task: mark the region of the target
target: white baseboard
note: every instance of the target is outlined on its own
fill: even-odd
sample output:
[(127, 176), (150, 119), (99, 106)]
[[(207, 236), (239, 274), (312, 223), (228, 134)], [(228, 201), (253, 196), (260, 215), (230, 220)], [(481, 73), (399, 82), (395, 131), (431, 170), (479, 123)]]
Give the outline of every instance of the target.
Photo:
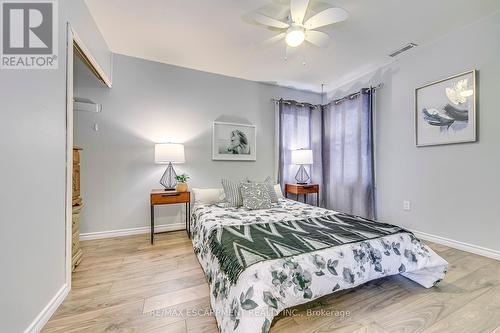
[[(142, 234), (150, 233), (150, 226), (146, 227), (143, 227), (124, 229), (97, 232), (83, 233), (80, 234), (80, 240), (90, 240), (107, 238), (120, 237)], [(180, 230), (185, 230), (185, 223), (178, 223), (177, 224), (159, 225), (155, 226), (155, 232), (162, 232)]]
[(479, 246), (445, 238), (440, 236), (437, 236), (414, 230), (410, 230), (419, 238), (429, 241), (464, 251), (472, 253), (494, 259), (500, 260), (500, 251), (495, 250), (486, 248)]
[(36, 333), (40, 332), (45, 325), (49, 320), (54, 313), (62, 303), (68, 294), (69, 292), (69, 286), (65, 283), (61, 288), (55, 295), (38, 315), (30, 325), (25, 331), (25, 333)]

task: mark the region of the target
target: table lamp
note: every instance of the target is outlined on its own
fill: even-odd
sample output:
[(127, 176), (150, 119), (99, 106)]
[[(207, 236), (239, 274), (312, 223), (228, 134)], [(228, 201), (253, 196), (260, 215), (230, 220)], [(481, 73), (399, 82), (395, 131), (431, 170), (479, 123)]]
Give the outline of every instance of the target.
[(160, 180), (160, 184), (163, 185), (166, 191), (170, 190), (174, 190), (177, 183), (176, 176), (177, 176), (173, 167), (172, 163), (184, 163), (185, 161), (184, 145), (175, 143), (162, 143), (158, 144), (155, 144), (155, 163), (160, 164), (169, 164)]
[(296, 175), (295, 178), (298, 184), (305, 184), (309, 181), (310, 177), (303, 165), (313, 165), (313, 154), (312, 150), (306, 149), (299, 149), (297, 150), (291, 150), (291, 163), (296, 165), (300, 165), (300, 166)]

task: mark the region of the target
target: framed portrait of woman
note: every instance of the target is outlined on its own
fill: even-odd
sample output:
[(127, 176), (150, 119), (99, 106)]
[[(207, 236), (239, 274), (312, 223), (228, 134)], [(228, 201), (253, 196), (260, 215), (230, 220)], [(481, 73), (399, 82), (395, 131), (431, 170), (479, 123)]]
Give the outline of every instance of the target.
[(213, 122), (212, 159), (217, 160), (251, 161), (256, 161), (256, 126), (248, 124), (242, 124), (222, 122)]

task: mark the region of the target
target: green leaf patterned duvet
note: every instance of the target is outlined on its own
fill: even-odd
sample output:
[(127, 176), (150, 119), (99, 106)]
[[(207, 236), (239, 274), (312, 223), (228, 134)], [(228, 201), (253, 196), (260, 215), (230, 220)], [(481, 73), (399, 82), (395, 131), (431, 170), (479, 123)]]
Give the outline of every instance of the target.
[(431, 287), (445, 276), (447, 263), (408, 231), (393, 225), (378, 223), (285, 199), (281, 199), (272, 209), (248, 211), (242, 208), (222, 208), (215, 205), (194, 205), (191, 222), (193, 245), (210, 287), (212, 308), (221, 332), (268, 333), (273, 317), (283, 310), (340, 290), (351, 288), (371, 280), (390, 275), (401, 274), (427, 288)]

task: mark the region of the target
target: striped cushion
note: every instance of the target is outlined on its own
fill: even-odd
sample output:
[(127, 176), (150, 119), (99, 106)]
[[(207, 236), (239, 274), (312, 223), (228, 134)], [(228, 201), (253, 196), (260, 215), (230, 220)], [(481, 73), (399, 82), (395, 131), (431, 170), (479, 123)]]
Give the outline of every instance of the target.
[(222, 179), (222, 186), (224, 190), (226, 201), (232, 207), (241, 207), (243, 204), (243, 200), (241, 192), (241, 184), (239, 183), (235, 183), (227, 179)]

